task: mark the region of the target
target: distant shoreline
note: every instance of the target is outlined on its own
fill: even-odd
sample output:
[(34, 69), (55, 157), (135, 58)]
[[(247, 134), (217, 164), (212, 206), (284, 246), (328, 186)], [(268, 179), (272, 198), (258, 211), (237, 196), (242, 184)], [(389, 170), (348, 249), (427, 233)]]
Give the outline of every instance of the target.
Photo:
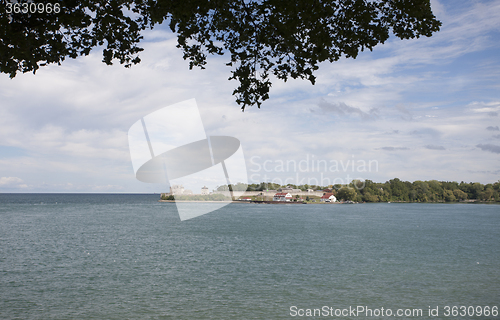
[(206, 201), (200, 200), (202, 201), (190, 200), (158, 200), (158, 202), (168, 202), (172, 203), (181, 202), (186, 203), (190, 202), (195, 203), (202, 203), (206, 202), (211, 203), (240, 203), (247, 204), (251, 203), (264, 204), (327, 204), (322, 202), (314, 203), (295, 202), (275, 201)]
[(231, 203), (254, 204), (309, 204), (314, 205), (318, 204), (323, 205), (348, 204), (356, 204), (379, 203), (384, 203), (388, 204), (395, 203), (402, 203), (413, 204), (418, 203), (423, 204), (427, 203), (428, 204), (495, 204), (500, 205), (500, 203), (493, 201), (471, 201), (439, 202), (406, 202), (402, 201), (380, 202), (329, 202), (331, 203), (323, 202), (306, 202), (278, 201), (210, 201), (182, 200), (161, 200), (161, 199), (157, 202), (174, 203), (178, 202), (185, 203)]

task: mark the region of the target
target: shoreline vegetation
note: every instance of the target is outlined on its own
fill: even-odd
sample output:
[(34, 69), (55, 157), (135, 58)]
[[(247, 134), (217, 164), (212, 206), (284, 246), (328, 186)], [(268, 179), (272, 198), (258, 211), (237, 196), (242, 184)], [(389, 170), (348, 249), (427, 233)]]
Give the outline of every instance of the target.
[[(289, 185), (283, 186), (271, 183), (247, 184), (240, 184), (220, 186), (209, 195), (174, 195), (162, 194), (160, 201), (164, 202), (187, 201), (192, 202), (215, 201), (230, 201), (248, 203), (280, 203), (280, 201), (273, 201), (271, 194), (285, 188), (290, 188), (301, 192), (289, 192), (293, 195), (291, 200), (283, 203), (322, 203), (317, 192), (332, 193), (340, 203), (386, 202), (413, 203), (500, 203), (500, 180), (492, 184), (471, 183), (430, 180), (409, 182), (395, 178), (380, 184), (369, 180), (355, 180), (347, 185), (331, 185), (327, 186), (307, 185)], [(226, 195), (219, 192), (233, 191), (245, 191), (252, 192), (251, 196), (245, 194), (239, 198), (232, 199)], [(309, 190), (314, 190), (310, 195), (306, 195)]]

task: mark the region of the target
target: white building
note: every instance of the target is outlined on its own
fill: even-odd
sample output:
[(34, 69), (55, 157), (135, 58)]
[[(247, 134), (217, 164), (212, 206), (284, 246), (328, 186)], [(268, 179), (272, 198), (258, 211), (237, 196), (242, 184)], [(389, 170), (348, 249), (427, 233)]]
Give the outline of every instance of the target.
[(320, 199), (321, 202), (336, 202), (337, 200), (335, 196), (331, 193), (325, 193)]
[(184, 189), (185, 188), (181, 185), (172, 185), (170, 188), (170, 194), (173, 195), (185, 195), (192, 194), (194, 193), (190, 190)]
[(201, 188), (201, 195), (208, 195), (209, 193), (209, 189), (205, 186)]
[(170, 194), (175, 195), (179, 195), (184, 193), (184, 187), (181, 185), (172, 185), (170, 188)]
[(273, 198), (273, 201), (291, 201), (292, 199), (292, 195), (290, 193), (286, 193), (282, 192), (280, 193), (276, 193)]

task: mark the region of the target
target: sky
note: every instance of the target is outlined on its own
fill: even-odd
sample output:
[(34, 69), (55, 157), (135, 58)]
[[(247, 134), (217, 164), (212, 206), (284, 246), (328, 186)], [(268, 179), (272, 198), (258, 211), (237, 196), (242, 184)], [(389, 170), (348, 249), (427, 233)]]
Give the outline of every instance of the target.
[(250, 183), (265, 182), (326, 185), (360, 179), (382, 182), (395, 178), (408, 181), (427, 180), (492, 183), (500, 180), (500, 12), (500, 1), (456, 1), (432, 0), (433, 12), (443, 24), (440, 31), (429, 38), (403, 40), (393, 37), (384, 44), (362, 53), (356, 58), (321, 64), (315, 86), (305, 80), (273, 81), (269, 99), (259, 108), (250, 106), (242, 113), (231, 93), (238, 83), (227, 80), (231, 69), (225, 65), (229, 57), (209, 57), (206, 70), (190, 69), (176, 45), (176, 36), (161, 27), (144, 33), (142, 62), (128, 70), (116, 62), (112, 67), (102, 63), (102, 49), (96, 48), (88, 56), (41, 68), (35, 73), (19, 74), (13, 80), (3, 73), (0, 77), (0, 192), (74, 192), (141, 193), (166, 192), (166, 185), (146, 183), (137, 180), (132, 166), (127, 134), (130, 127), (142, 117), (160, 109), (186, 100), (195, 99), (207, 134), (233, 136), (240, 140)]

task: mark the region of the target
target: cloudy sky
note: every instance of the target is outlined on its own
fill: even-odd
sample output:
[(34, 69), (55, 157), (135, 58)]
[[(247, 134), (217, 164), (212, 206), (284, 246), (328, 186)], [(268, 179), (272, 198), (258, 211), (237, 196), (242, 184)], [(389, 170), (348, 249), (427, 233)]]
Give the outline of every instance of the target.
[(270, 96), (260, 109), (252, 106), (242, 113), (231, 94), (237, 83), (228, 80), (230, 69), (224, 65), (228, 57), (211, 57), (206, 70), (189, 70), (172, 34), (160, 29), (144, 33), (142, 63), (127, 70), (119, 64), (107, 66), (101, 62), (102, 50), (96, 49), (87, 57), (66, 61), (60, 66), (43, 67), (35, 74), (21, 74), (10, 80), (7, 75), (0, 76), (0, 192), (165, 192), (165, 185), (143, 183), (135, 179), (130, 156), (127, 133), (130, 127), (143, 116), (167, 106), (195, 98), (207, 133), (211, 135), (227, 135), (239, 138), (245, 156), (250, 182), (265, 181), (327, 184), (358, 178), (382, 182), (396, 177), (410, 181), (431, 179), (489, 183), (500, 180), (500, 42), (500, 1), (439, 1), (431, 1), (434, 12), (444, 25), (433, 37), (402, 41), (394, 38), (357, 58), (321, 64), (315, 86), (304, 80), (274, 81)]

